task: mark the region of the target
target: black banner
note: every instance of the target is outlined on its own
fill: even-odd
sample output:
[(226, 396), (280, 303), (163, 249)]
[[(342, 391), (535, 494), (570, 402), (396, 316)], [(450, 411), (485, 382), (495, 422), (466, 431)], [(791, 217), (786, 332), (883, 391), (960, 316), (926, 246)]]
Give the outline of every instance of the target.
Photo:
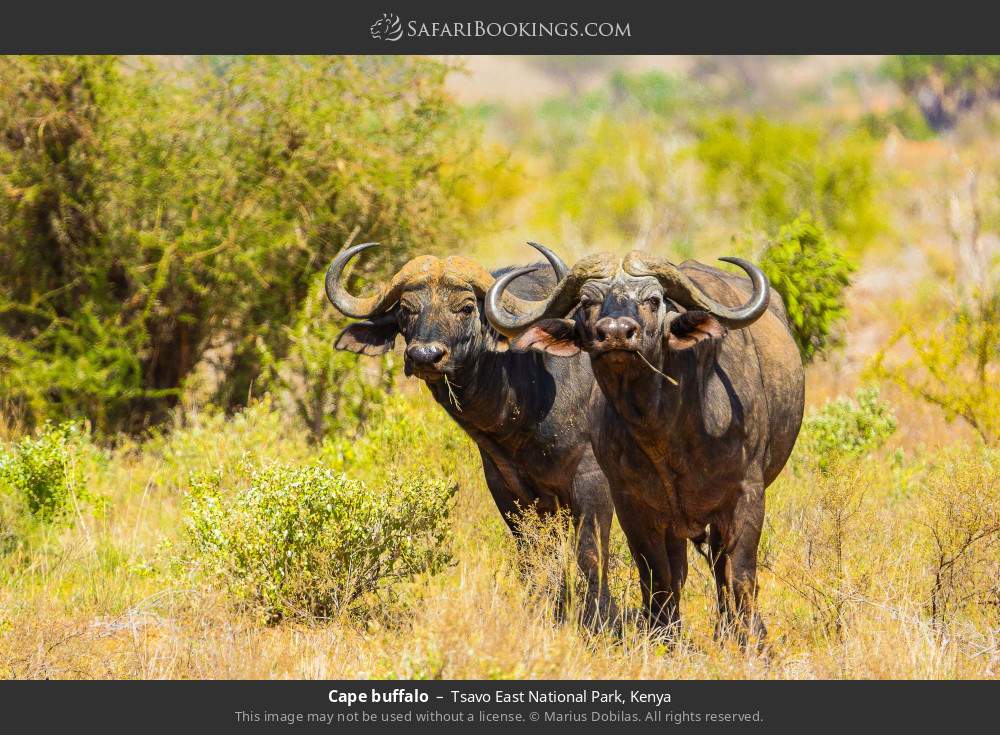
[(650, 681), (646, 682), (540, 681), (335, 681), (315, 682), (10, 682), (0, 685), (0, 703), (7, 732), (67, 732), (83, 726), (104, 733), (145, 731), (239, 733), (278, 728), (327, 729), (343, 732), (414, 731), (502, 730), (509, 732), (605, 732), (612, 727), (619, 732), (663, 731), (675, 728), (703, 732), (735, 731), (780, 732), (824, 731), (899, 732), (915, 728), (921, 732), (995, 722), (995, 698), (1000, 692), (999, 682), (736, 682)]
[(930, 13), (914, 4), (763, 2), (703, 3), (681, 2), (546, 3), (515, 1), (492, 4), (441, 0), (347, 3), (328, 0), (285, 0), (279, 3), (246, 0), (242, 2), (100, 3), (10, 3), (0, 21), (0, 52), (9, 53), (210, 53), (507, 54), (828, 53), (997, 53), (1000, 47), (994, 8), (988, 3), (950, 3)]

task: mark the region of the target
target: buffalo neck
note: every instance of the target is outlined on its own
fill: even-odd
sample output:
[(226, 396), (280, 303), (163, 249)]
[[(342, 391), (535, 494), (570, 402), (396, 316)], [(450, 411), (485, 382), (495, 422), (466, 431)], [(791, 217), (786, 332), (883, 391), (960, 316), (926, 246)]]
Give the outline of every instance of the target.
[(537, 388), (546, 382), (543, 378), (548, 375), (541, 354), (485, 350), (478, 355), (473, 363), (460, 366), (449, 377), (447, 384), (443, 379), (427, 384), (435, 399), (463, 429), (499, 436), (516, 432), (519, 427), (536, 423), (540, 417), (539, 410), (544, 402), (544, 396), (539, 396)]
[(695, 408), (700, 399), (699, 370), (692, 360), (681, 358), (670, 359), (670, 353), (665, 352), (648, 363), (635, 355), (618, 364), (604, 362), (604, 357), (591, 362), (595, 377), (610, 406), (631, 426), (645, 436), (650, 426), (655, 426), (657, 433), (666, 433), (685, 421), (684, 412)]

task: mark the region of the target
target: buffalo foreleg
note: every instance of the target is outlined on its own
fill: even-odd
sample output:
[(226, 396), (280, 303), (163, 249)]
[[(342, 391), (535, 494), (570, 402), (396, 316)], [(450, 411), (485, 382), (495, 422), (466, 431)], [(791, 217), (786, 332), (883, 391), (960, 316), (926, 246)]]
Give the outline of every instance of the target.
[(619, 621), (618, 608), (611, 596), (608, 585), (609, 548), (613, 509), (607, 489), (607, 481), (589, 451), (580, 464), (574, 478), (571, 498), (573, 519), (576, 531), (576, 558), (586, 586), (582, 622), (592, 629), (617, 628)]
[[(633, 509), (620, 508), (619, 519), (627, 538), (632, 555), (638, 571), (644, 611), (651, 627), (666, 632), (674, 639), (680, 634), (681, 622), (679, 605), (683, 576), (686, 572), (686, 550), (683, 540), (670, 535), (665, 535), (663, 528), (649, 522), (649, 514), (643, 509)], [(685, 554), (682, 568), (680, 560), (680, 554)]]

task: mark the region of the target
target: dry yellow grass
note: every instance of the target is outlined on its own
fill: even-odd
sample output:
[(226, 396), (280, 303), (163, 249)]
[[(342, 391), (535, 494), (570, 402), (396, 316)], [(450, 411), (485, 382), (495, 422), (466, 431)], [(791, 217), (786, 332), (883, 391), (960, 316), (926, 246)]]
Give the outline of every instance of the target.
[[(764, 654), (746, 652), (733, 643), (713, 641), (714, 590), (705, 562), (693, 552), (683, 606), (685, 633), (675, 648), (630, 625), (621, 641), (553, 619), (552, 581), (572, 556), (567, 535), (535, 523), (526, 567), (521, 564), (481, 479), (474, 447), (466, 440), (459, 451), (459, 489), (454, 516), (455, 565), (436, 578), (416, 580), (404, 590), (400, 604), (386, 607), (368, 621), (355, 618), (266, 626), (252, 612), (240, 611), (209, 583), (192, 578), (172, 560), (183, 538), (181, 490), (191, 458), (184, 448), (200, 444), (205, 437), (196, 433), (165, 446), (123, 448), (91, 472), (91, 492), (107, 500), (96, 511), (81, 510), (73, 526), (40, 532), (29, 553), (5, 561), (0, 596), (0, 676), (20, 678), (522, 678), (994, 678), (1000, 666), (1000, 631), (995, 607), (963, 605), (937, 624), (931, 620), (927, 596), (933, 571), (928, 537), (919, 520), (941, 511), (929, 489), (942, 477), (913, 469), (908, 486), (889, 460), (856, 463), (825, 482), (789, 471), (770, 489), (768, 527), (762, 550), (761, 607), (771, 634)], [(294, 430), (275, 432), (272, 414), (260, 408), (205, 448), (204, 464), (223, 464), (249, 447), (262, 458), (306, 458), (312, 450)], [(997, 502), (997, 464), (981, 464), (972, 447), (949, 450), (966, 479), (983, 502)], [(636, 606), (636, 584), (619, 530), (615, 530), (611, 583), (623, 606)], [(405, 400), (429, 422), (448, 422), (423, 393)], [(908, 443), (904, 428), (895, 444)]]

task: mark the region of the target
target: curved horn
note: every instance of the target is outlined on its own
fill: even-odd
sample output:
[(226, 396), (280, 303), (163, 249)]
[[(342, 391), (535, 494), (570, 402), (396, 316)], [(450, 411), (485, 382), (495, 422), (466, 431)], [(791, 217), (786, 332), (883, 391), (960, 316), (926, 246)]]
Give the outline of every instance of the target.
[(633, 275), (654, 275), (664, 287), (665, 294), (686, 308), (693, 308), (709, 312), (728, 328), (737, 329), (748, 327), (764, 314), (768, 306), (770, 294), (770, 287), (767, 277), (758, 267), (746, 260), (734, 257), (723, 257), (719, 260), (735, 264), (745, 271), (750, 278), (753, 286), (753, 292), (749, 300), (740, 307), (729, 307), (717, 302), (706, 294), (687, 276), (668, 260), (635, 252), (626, 258), (629, 263), (628, 271)]
[(750, 299), (742, 306), (735, 309), (724, 307), (728, 313), (715, 315), (724, 319), (724, 323), (728, 328), (737, 329), (749, 326), (761, 317), (768, 309), (770, 294), (770, 285), (766, 274), (758, 267), (745, 259), (725, 256), (718, 259), (736, 265), (746, 272), (753, 285), (753, 291)]
[[(510, 271), (497, 279), (487, 292), (484, 299), (484, 311), (489, 322), (502, 334), (509, 337), (513, 337), (541, 317), (547, 302), (540, 302), (541, 306), (537, 308), (524, 308), (523, 304), (535, 304), (504, 292), (509, 283), (519, 277), (538, 270), (539, 266), (532, 265)], [(502, 305), (505, 300), (514, 303), (521, 311), (526, 312), (521, 315), (508, 315)]]
[(530, 301), (506, 292), (506, 288), (515, 279), (535, 270), (539, 266), (531, 266), (514, 270), (499, 277), (489, 289), (484, 300), (484, 310), (488, 320), (498, 332), (509, 337), (516, 337), (534, 323), (545, 318), (564, 317), (575, 307), (580, 288), (588, 279), (609, 276), (613, 270), (612, 263), (613, 255), (601, 253), (583, 259), (566, 271), (565, 276), (560, 279), (547, 299), (543, 301)]
[(327, 270), (325, 281), (325, 289), (329, 300), (338, 310), (348, 317), (364, 319), (374, 315), (379, 309), (384, 299), (384, 287), (379, 287), (375, 295), (370, 297), (357, 297), (349, 293), (340, 282), (340, 277), (345, 266), (353, 257), (367, 249), (377, 246), (377, 242), (368, 242), (345, 249), (336, 256)]
[(539, 243), (527, 240), (527, 244), (540, 252), (547, 260), (555, 273), (557, 282), (563, 279), (569, 274), (570, 269), (560, 257), (547, 247)]

